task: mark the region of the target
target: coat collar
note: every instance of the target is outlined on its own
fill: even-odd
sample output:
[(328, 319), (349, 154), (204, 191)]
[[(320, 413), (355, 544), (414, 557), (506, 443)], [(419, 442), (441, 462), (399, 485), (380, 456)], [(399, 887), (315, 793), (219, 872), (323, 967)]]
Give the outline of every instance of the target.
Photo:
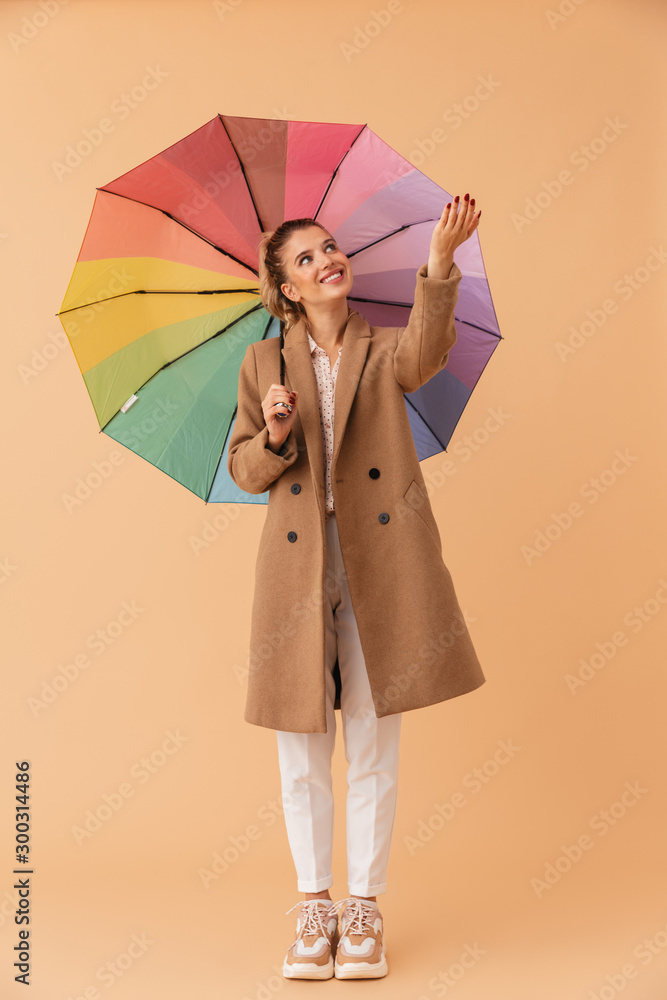
[[(317, 344), (313, 339), (309, 332), (307, 330), (307, 337), (310, 349), (311, 357), (316, 350), (323, 351)], [(339, 355), (342, 350), (342, 345), (338, 351)]]
[[(285, 370), (292, 388), (296, 388), (299, 393), (299, 410), (296, 420), (300, 420), (308, 451), (312, 473), (323, 516), (325, 499), (325, 466), (317, 384), (311, 356), (311, 348), (303, 316), (285, 334), (282, 352), (285, 363)], [(334, 395), (334, 438), (332, 464), (332, 482), (335, 482), (335, 467), (352, 405), (367, 355), (371, 338), (370, 325), (366, 319), (349, 307)]]

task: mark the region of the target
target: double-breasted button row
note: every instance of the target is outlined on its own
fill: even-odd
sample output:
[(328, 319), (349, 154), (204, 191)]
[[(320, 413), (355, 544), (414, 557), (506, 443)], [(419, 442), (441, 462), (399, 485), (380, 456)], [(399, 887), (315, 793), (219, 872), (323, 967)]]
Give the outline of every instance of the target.
[[(386, 512), (382, 512), (377, 516), (380, 523), (385, 524), (389, 521), (390, 515)], [(380, 470), (374, 467), (369, 470), (369, 476), (374, 479), (377, 479), (380, 475)], [(291, 531), (287, 533), (287, 540), (294, 543), (297, 539), (297, 532)], [(297, 483), (293, 483), (291, 486), (291, 493), (297, 495), (301, 490), (301, 486)]]
[[(391, 516), (386, 512), (382, 512), (378, 516), (379, 521), (384, 524), (388, 522)], [(287, 534), (287, 538), (289, 542), (295, 542), (297, 539), (297, 533), (293, 531), (289, 531)]]
[[(390, 515), (386, 512), (381, 512), (378, 516), (379, 523), (385, 524), (389, 521)], [(373, 479), (379, 478), (380, 474), (380, 470), (374, 467), (369, 470), (369, 476)]]
[[(301, 489), (301, 485), (298, 483), (293, 483), (291, 486), (291, 493), (296, 495), (300, 493)], [(289, 531), (287, 534), (287, 538), (289, 542), (295, 542), (297, 539), (297, 533), (293, 531)]]

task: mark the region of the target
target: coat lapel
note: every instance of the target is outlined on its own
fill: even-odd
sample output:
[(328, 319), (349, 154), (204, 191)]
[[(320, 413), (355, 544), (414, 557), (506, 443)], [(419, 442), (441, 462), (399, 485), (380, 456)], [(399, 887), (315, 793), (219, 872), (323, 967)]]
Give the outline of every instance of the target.
[[(308, 452), (311, 469), (316, 487), (322, 486), (315, 491), (323, 511), (324, 505), (325, 463), (317, 386), (304, 319), (300, 320), (285, 333), (283, 352), (290, 387), (299, 391), (299, 412), (297, 418), (301, 424)], [(334, 400), (334, 442), (332, 464), (332, 479), (334, 474), (349, 415), (370, 345), (371, 336), (369, 323), (350, 307), (336, 381)]]

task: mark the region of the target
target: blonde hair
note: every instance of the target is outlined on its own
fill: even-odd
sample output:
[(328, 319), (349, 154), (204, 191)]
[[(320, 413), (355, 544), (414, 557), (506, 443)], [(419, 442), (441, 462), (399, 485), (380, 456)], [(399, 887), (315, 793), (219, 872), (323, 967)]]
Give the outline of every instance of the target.
[(262, 303), (269, 313), (281, 322), (281, 334), (286, 332), (302, 318), (306, 318), (306, 312), (301, 302), (295, 302), (285, 296), (281, 289), (282, 284), (288, 282), (288, 278), (283, 260), (283, 251), (293, 232), (316, 225), (327, 235), (331, 235), (321, 223), (311, 218), (300, 218), (285, 221), (273, 231), (263, 233), (258, 249), (259, 265), (259, 290)]

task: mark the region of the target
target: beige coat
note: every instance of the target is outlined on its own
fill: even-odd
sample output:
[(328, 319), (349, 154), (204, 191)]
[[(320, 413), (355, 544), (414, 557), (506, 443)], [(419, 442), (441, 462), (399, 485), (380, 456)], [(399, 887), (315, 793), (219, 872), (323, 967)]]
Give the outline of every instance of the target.
[[(444, 561), (440, 533), (433, 514), (411, 432), (403, 393), (413, 392), (445, 366), (456, 337), (454, 313), (462, 273), (455, 263), (446, 279), (426, 277), (427, 264), (417, 271), (415, 300), (406, 328), (373, 327), (353, 309), (349, 314), (336, 382), (332, 486), (341, 549), (377, 717), (424, 707), (472, 691), (486, 682)], [(325, 467), (317, 385), (303, 319), (284, 334), (285, 387), (299, 391), (298, 414), (279, 454), (267, 448), (268, 432), (260, 405), (271, 384), (280, 381), (279, 337), (253, 343), (247, 348), (239, 373), (238, 412), (228, 450), (228, 471), (238, 486), (251, 494), (270, 493), (256, 561), (245, 720), (252, 724), (289, 732), (326, 732), (325, 641), (324, 602), (326, 594)], [(340, 705), (340, 673), (336, 664), (337, 709)]]

